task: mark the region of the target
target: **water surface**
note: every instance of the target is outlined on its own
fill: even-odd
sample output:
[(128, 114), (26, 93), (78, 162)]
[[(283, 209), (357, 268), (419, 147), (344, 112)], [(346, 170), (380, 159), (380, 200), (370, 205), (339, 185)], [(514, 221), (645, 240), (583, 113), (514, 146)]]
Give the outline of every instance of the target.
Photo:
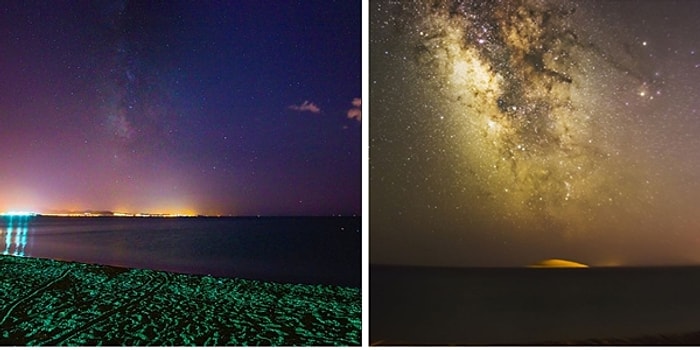
[(328, 284), (361, 287), (361, 219), (356, 217), (189, 218), (126, 218), (114, 217), (80, 218), (46, 217), (0, 217), (0, 254), (35, 257), (197, 274), (207, 274), (223, 277), (238, 277), (283, 282), (313, 284)]

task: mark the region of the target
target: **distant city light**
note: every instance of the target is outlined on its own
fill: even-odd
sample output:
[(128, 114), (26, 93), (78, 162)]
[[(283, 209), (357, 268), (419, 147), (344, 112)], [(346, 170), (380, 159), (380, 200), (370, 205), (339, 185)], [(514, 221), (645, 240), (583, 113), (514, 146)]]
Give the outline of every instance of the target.
[(6, 212), (0, 213), (0, 216), (34, 216), (38, 215), (34, 212), (24, 211), (8, 211), (10, 212)]
[(94, 212), (90, 211), (80, 212), (56, 213), (40, 213), (28, 211), (10, 211), (6, 212), (1, 212), (0, 217), (27, 217), (40, 215), (42, 216), (65, 217), (144, 217), (167, 218), (195, 217), (199, 215), (194, 213), (177, 213), (173, 214), (167, 213), (134, 213), (114, 212), (108, 211)]

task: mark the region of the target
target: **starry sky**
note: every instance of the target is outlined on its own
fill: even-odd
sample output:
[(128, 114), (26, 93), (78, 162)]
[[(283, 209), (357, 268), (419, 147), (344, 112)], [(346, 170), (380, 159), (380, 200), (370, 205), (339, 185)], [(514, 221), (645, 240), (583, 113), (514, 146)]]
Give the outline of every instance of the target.
[(23, 210), (46, 212), (72, 210), (104, 210), (134, 212), (234, 215), (359, 215), (361, 210), (361, 5), (355, 1), (124, 1), (10, 1), (0, 6), (0, 211)]
[(370, 4), (370, 135), (370, 257), (371, 263), (446, 266), (523, 266), (549, 258), (569, 259), (593, 266), (700, 264), (700, 35), (700, 3), (695, 1), (535, 1), (527, 0), (475, 1), (379, 1)]

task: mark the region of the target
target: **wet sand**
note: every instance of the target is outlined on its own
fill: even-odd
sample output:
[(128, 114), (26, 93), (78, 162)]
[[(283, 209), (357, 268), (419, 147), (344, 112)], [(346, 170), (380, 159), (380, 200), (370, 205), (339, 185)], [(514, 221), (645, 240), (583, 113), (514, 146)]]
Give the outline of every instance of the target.
[(190, 275), (167, 272), (8, 256), (0, 257), (0, 345), (127, 345), (131, 346), (170, 345), (228, 346), (237, 345), (361, 345), (361, 293), (359, 289), (333, 286), (287, 284), (240, 279)]

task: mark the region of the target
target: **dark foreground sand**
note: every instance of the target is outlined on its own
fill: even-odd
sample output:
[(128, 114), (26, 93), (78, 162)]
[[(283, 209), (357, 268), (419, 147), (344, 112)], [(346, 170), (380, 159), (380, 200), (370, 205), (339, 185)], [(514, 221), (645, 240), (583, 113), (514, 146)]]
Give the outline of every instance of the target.
[(693, 332), (691, 333), (659, 335), (654, 335), (632, 338), (621, 338), (599, 339), (590, 339), (581, 341), (577, 341), (553, 343), (544, 343), (544, 345), (700, 345), (700, 332)]
[[(632, 345), (636, 346), (655, 345), (700, 345), (700, 331), (690, 333), (678, 334), (654, 335), (631, 338), (590, 339), (574, 341), (550, 342), (527, 343), (517, 344), (499, 344), (502, 346), (524, 346), (541, 345), (562, 346), (566, 345), (583, 346), (589, 345), (593, 346), (616, 345)], [(416, 345), (399, 341), (373, 340), (370, 346), (407, 346)], [(421, 346), (440, 346), (444, 345), (459, 346), (469, 346), (474, 344), (463, 344), (455, 343), (453, 344), (418, 344)]]
[(133, 269), (40, 259), (0, 256), (0, 345), (190, 345), (213, 346), (240, 345), (361, 345), (361, 291), (355, 288), (285, 284), (249, 280), (188, 275), (157, 271)]
[(700, 267), (650, 267), (628, 268), (553, 269), (499, 268), (443, 268), (370, 265), (370, 344), (377, 345), (616, 345), (672, 345), (677, 344), (700, 345)]

